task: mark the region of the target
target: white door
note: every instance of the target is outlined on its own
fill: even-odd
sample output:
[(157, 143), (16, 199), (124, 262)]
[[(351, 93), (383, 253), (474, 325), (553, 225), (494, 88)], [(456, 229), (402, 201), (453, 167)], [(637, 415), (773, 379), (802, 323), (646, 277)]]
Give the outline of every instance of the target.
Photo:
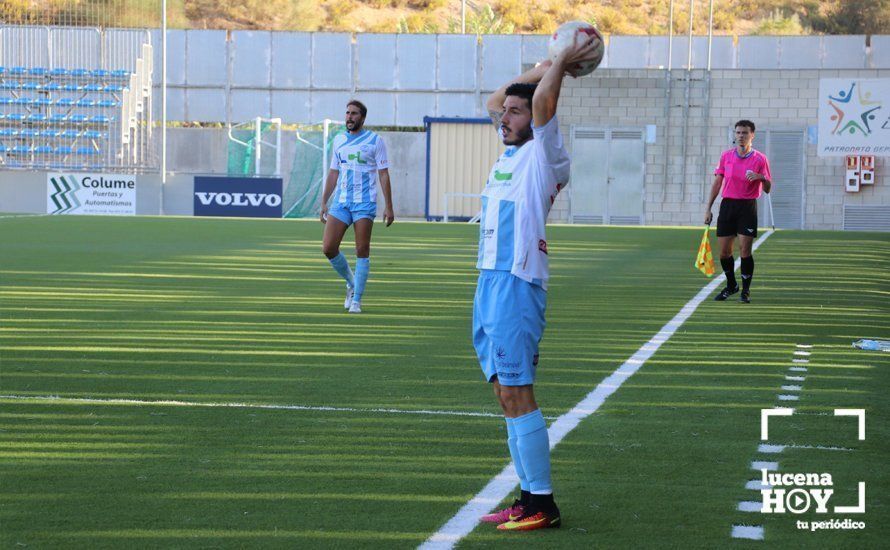
[(606, 128), (572, 127), (572, 162), (571, 181), (569, 186), (571, 217), (572, 223), (637, 225), (642, 223), (645, 144), (643, 130), (633, 128)]

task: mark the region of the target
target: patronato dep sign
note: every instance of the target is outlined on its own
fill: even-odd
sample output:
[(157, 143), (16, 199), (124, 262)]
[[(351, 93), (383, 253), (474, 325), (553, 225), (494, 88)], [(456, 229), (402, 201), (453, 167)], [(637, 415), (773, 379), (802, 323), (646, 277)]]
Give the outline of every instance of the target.
[(855, 155), (890, 156), (890, 79), (834, 78), (822, 78), (819, 84), (818, 109), (818, 157)]
[(283, 182), (282, 178), (217, 177), (195, 176), (194, 181), (194, 216), (251, 217), (282, 218), (282, 204)]
[(86, 215), (136, 215), (136, 204), (137, 180), (135, 175), (126, 175), (102, 173), (47, 173), (47, 213), (52, 215), (63, 214)]

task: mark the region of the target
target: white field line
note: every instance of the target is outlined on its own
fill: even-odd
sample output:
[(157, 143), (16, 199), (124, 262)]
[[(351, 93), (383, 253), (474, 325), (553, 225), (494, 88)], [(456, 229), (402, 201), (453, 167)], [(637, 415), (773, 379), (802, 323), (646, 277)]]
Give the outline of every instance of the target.
[[(695, 296), (684, 305), (678, 313), (628, 359), (569, 411), (558, 418), (550, 426), (548, 430), (550, 449), (554, 448), (563, 438), (583, 420), (592, 414), (662, 346), (694, 312), (701, 303), (724, 281), (724, 277), (717, 277), (704, 286)], [(477, 526), (479, 517), (489, 512), (506, 497), (519, 482), (512, 461), (435, 533), (418, 547), (423, 550), (438, 550), (451, 549)], [(754, 243), (753, 249), (757, 249), (774, 231), (769, 230)], [(740, 268), (740, 260), (735, 261), (735, 269)]]
[[(349, 412), (395, 414), (428, 415), (503, 418), (502, 414), (479, 412), (436, 410), (414, 410), (383, 408), (359, 408), (324, 406), (243, 403), (233, 402), (195, 402), (172, 400), (146, 400), (103, 398), (73, 398), (54, 396), (40, 396), (0, 395), (0, 400), (10, 400), (40, 402), (50, 401), (61, 404), (95, 404), (118, 405), (153, 406), (194, 407), (209, 408), (234, 408), (334, 412)], [(544, 417), (552, 419), (555, 417)]]

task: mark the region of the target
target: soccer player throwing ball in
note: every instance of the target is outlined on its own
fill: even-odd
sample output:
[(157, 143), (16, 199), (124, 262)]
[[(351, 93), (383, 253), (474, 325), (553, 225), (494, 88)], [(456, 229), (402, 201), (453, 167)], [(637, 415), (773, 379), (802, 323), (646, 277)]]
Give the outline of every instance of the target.
[(752, 244), (757, 235), (758, 220), (756, 200), (760, 197), (761, 191), (769, 193), (772, 185), (769, 162), (764, 154), (754, 149), (752, 145), (755, 135), (755, 124), (748, 120), (739, 120), (735, 126), (735, 148), (723, 152), (716, 170), (705, 215), (705, 223), (710, 224), (712, 220), (712, 206), (722, 186), (722, 198), (717, 223), (717, 233), (721, 267), (725, 274), (727, 285), (714, 299), (723, 302), (740, 290), (734, 272), (733, 243), (738, 235), (741, 263), (742, 291), (740, 297), (741, 302), (750, 304), (750, 288), (754, 271), (754, 260), (752, 254)]
[(533, 387), (538, 359), (538, 346), (544, 331), (548, 263), (545, 222), (559, 189), (569, 181), (570, 159), (559, 131), (556, 111), (563, 77), (573, 72), (576, 63), (593, 59), (595, 42), (600, 36), (577, 34), (573, 44), (561, 52), (552, 62), (548, 60), (521, 75), (494, 92), (487, 101), (488, 111), (507, 148), (492, 168), (483, 192), (477, 267), (480, 271), (473, 307), (473, 343), (486, 380), (491, 383), (506, 419), (509, 450), (520, 481), (521, 495), (512, 506), (481, 518), (482, 522), (497, 523), (500, 530), (529, 530), (560, 526), (560, 513), (553, 499), (551, 480), (549, 442), (546, 422), (536, 401)]
[[(368, 109), (360, 101), (352, 100), (347, 105), (345, 120), (347, 133), (335, 136), (332, 146), (332, 159), (323, 194), (320, 218), (325, 227), (323, 238), (323, 252), (335, 270), (347, 283), (345, 307), (351, 313), (361, 313), (361, 303), (370, 269), (370, 243), (373, 223), (377, 210), (377, 183), (379, 182), (386, 201), (383, 218), (387, 228), (394, 221), (387, 151), (383, 138), (374, 132), (363, 128)], [(356, 254), (356, 269), (354, 275), (339, 248), (346, 231), (354, 223)], [(328, 203), (336, 187), (336, 192), (333, 203), (329, 209)]]

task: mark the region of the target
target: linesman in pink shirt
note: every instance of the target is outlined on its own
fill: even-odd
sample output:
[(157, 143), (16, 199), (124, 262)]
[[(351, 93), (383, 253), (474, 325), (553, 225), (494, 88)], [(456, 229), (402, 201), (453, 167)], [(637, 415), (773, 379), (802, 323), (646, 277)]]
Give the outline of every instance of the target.
[(758, 222), (756, 201), (762, 192), (769, 193), (772, 186), (769, 162), (766, 156), (752, 147), (755, 134), (755, 124), (748, 120), (739, 120), (735, 126), (735, 148), (723, 152), (717, 167), (705, 215), (705, 223), (710, 224), (712, 220), (712, 207), (722, 187), (722, 198), (717, 223), (717, 232), (721, 266), (726, 276), (727, 285), (714, 299), (723, 302), (740, 290), (734, 272), (733, 244), (738, 236), (741, 262), (742, 291), (740, 297), (741, 302), (750, 304), (750, 288), (754, 270), (754, 260), (752, 254), (752, 244), (757, 235)]

